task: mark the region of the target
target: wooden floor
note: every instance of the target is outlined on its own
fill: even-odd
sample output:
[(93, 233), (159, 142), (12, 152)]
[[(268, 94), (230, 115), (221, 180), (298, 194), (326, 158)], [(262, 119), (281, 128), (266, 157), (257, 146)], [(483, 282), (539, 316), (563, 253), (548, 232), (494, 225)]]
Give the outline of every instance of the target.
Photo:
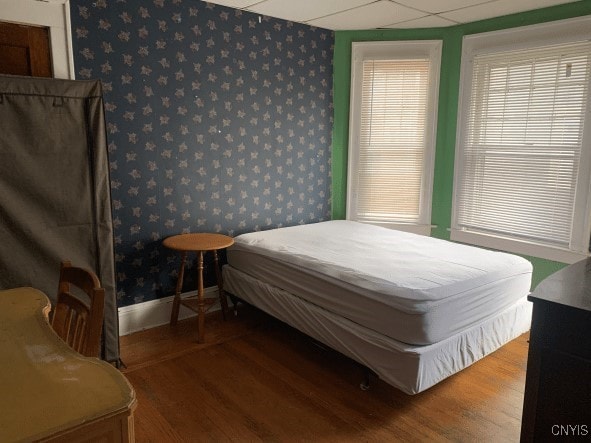
[(127, 368), (123, 371), (136, 390), (138, 405), (134, 418), (137, 442), (221, 442), (225, 441), (252, 442), (385, 442), (396, 441), (519, 442), (527, 350), (527, 335), (522, 336), (477, 363), (420, 394), (409, 396), (374, 378), (370, 391), (361, 391), (362, 372), (356, 364), (335, 352), (321, 348), (302, 334), (250, 307), (239, 305), (239, 315), (223, 323), (219, 312), (210, 313), (206, 322), (206, 344), (196, 344), (197, 324), (195, 318), (179, 322), (176, 327), (163, 326), (121, 338), (121, 357)]

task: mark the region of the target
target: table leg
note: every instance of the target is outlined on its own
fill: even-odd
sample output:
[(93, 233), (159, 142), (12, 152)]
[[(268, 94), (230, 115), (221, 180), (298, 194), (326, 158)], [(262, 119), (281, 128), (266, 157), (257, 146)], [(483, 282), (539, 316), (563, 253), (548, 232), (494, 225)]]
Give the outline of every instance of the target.
[(218, 255), (216, 250), (213, 251), (214, 257), (214, 262), (216, 274), (219, 298), (222, 310), (223, 320), (226, 321), (226, 316), (228, 309), (228, 305), (226, 296), (223, 290), (223, 283), (222, 274), (219, 266)]
[(180, 296), (182, 289), (184, 273), (185, 263), (186, 265), (187, 252), (181, 252), (181, 263), (177, 281), (171, 314), (170, 324), (175, 325), (178, 320), (180, 304)]
[(198, 251), (198, 264), (197, 268), (198, 274), (198, 343), (204, 343), (205, 314), (204, 288), (203, 287), (203, 251)]

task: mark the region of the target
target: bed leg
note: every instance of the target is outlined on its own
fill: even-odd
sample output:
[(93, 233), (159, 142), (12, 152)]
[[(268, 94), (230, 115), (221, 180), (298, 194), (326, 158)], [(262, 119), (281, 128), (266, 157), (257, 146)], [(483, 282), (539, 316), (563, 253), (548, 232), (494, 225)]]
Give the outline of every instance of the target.
[(231, 294), (228, 294), (232, 303), (233, 307), (233, 312), (235, 317), (239, 316), (238, 315), (238, 308), (237, 310), (238, 301), (237, 297)]
[(360, 384), (360, 389), (364, 391), (366, 391), (370, 389), (370, 382), (371, 370), (368, 368), (363, 368), (363, 379), (361, 383)]

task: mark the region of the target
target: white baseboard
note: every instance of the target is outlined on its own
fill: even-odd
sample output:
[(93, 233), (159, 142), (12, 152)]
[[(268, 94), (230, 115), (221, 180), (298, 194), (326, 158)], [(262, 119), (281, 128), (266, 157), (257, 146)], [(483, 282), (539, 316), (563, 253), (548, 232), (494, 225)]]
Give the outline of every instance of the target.
[[(159, 299), (118, 308), (119, 326), (119, 335), (124, 336), (139, 331), (163, 325), (169, 323), (172, 308), (173, 296), (163, 298)], [(181, 320), (198, 315), (195, 312), (181, 305), (179, 315), (179, 320)], [(217, 287), (213, 286), (205, 289), (205, 295), (208, 297), (217, 295)], [(192, 291), (181, 294), (183, 298), (197, 295), (197, 291)], [(218, 301), (208, 309), (213, 311), (222, 309)]]

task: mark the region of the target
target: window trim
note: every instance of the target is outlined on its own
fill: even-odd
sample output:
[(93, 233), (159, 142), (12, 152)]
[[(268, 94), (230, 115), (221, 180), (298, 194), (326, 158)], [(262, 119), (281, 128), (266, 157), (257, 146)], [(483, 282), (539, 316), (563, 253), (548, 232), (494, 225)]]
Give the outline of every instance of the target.
[(425, 143), (426, 143), (421, 187), (420, 204), (420, 215), (418, 223), (406, 223), (394, 221), (388, 222), (370, 222), (377, 225), (424, 235), (430, 235), (431, 227), (432, 192), (435, 161), (435, 155), (441, 57), (443, 42), (439, 40), (418, 40), (414, 41), (388, 41), (352, 42), (350, 104), (347, 178), (346, 219), (355, 220), (354, 213), (355, 203), (353, 195), (353, 173), (357, 168), (357, 157), (356, 153), (359, 145), (361, 116), (362, 68), (364, 60), (380, 60), (407, 59), (419, 57), (429, 57), (431, 64), (429, 79), (428, 102), (426, 125)]
[[(463, 37), (458, 116), (456, 137), (453, 196), (452, 203), (451, 240), (542, 258), (565, 263), (573, 263), (589, 256), (589, 238), (591, 234), (591, 105), (587, 107), (583, 135), (579, 172), (580, 189), (588, 192), (577, 192), (574, 205), (581, 212), (585, 214), (583, 221), (575, 218), (570, 249), (541, 244), (534, 242), (478, 232), (469, 231), (459, 228), (457, 217), (459, 202), (458, 194), (459, 184), (459, 173), (463, 158), (462, 141), (465, 135), (465, 123), (468, 117), (470, 93), (472, 87), (473, 57), (477, 55), (529, 48), (591, 39), (591, 17), (586, 16), (576, 18), (467, 36)], [(591, 89), (588, 96), (591, 98)]]

